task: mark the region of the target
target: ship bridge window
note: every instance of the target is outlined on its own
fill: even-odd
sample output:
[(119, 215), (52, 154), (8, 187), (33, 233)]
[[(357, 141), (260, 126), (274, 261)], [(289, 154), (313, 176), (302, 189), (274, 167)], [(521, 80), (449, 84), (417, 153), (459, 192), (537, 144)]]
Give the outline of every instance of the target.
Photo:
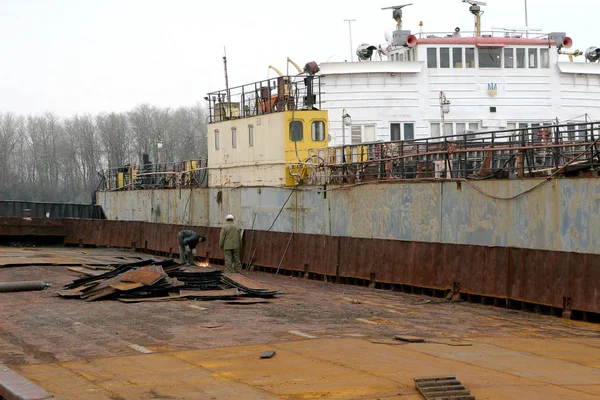
[(465, 51), (465, 62), (466, 68), (475, 68), (475, 49), (473, 48), (466, 48)]
[(463, 67), (462, 54), (462, 48), (453, 48), (453, 64), (454, 68), (461, 68)]
[(541, 49), (540, 50), (540, 67), (543, 68), (549, 68), (550, 64), (549, 55), (549, 49), (545, 48)]
[(323, 121), (313, 121), (312, 124), (312, 140), (316, 142), (324, 141), (325, 139), (325, 125)]
[(401, 124), (397, 123), (391, 123), (390, 126), (391, 141), (397, 141), (401, 140)]
[(390, 141), (410, 140), (414, 140), (414, 123), (410, 122), (411, 123), (390, 123)]
[(448, 48), (440, 48), (440, 68), (450, 68), (450, 49)]
[(441, 136), (440, 127), (440, 123), (430, 123), (430, 133), (431, 137), (437, 137)]
[(404, 140), (414, 140), (414, 123), (404, 123)]
[(427, 51), (427, 67), (430, 68), (437, 68), (437, 49), (435, 48), (428, 48)]
[(537, 68), (538, 66), (538, 58), (537, 49), (531, 48), (529, 49), (528, 50), (529, 68)]
[(290, 121), (289, 126), (289, 134), (290, 140), (295, 142), (298, 141), (302, 141), (303, 139), (303, 125), (302, 121)]
[(462, 135), (455, 140), (475, 139), (477, 135), (471, 134), (479, 130), (479, 123), (456, 123), (455, 132), (456, 135)]
[[(430, 133), (431, 137), (449, 136), (458, 135), (468, 135), (467, 137), (472, 139), (472, 135), (470, 133), (479, 131), (479, 122), (447, 122), (443, 125), (438, 122), (431, 122), (430, 125)], [(463, 140), (465, 137), (460, 137), (456, 138), (451, 138), (447, 140)]]
[(515, 64), (514, 63), (514, 49), (512, 48), (504, 48), (504, 67), (507, 68), (514, 68)]
[(444, 132), (443, 132), (445, 136), (453, 136), (454, 134), (453, 123), (445, 123), (444, 126)]
[(214, 133), (215, 150), (219, 150), (220, 145), (219, 130), (215, 130)]
[(516, 49), (517, 63), (517, 68), (525, 68), (525, 49), (523, 48), (518, 48)]
[(502, 49), (498, 48), (478, 48), (479, 64), (479, 68), (501, 68), (501, 53)]

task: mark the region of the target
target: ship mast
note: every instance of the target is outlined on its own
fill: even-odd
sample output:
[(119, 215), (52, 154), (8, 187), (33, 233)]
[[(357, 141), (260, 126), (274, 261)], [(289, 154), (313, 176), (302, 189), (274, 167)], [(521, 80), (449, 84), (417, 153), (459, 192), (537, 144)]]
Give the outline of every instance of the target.
[(481, 37), (481, 15), (484, 13), (481, 10), (481, 6), (486, 6), (487, 4), (486, 2), (471, 0), (463, 0), (463, 2), (472, 5), (469, 9), (475, 17), (475, 27), (476, 37)]
[(226, 49), (224, 46), (224, 54), (223, 59), (224, 67), (225, 81), (227, 97), (227, 101), (229, 106), (230, 119), (231, 117), (231, 99), (229, 87), (228, 82), (227, 62), (226, 53)]
[(402, 8), (406, 7), (407, 6), (413, 5), (413, 3), (409, 3), (411, 4), (406, 4), (397, 6), (387, 7), (382, 8), (382, 10), (392, 9), (393, 11), (393, 19), (396, 21), (397, 25), (397, 31), (401, 31), (402, 25)]

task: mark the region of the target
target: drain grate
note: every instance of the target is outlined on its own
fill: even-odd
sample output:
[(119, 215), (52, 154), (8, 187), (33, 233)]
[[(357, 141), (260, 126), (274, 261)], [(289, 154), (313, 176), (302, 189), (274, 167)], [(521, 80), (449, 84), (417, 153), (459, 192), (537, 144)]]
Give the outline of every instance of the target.
[(416, 388), (423, 395), (426, 400), (475, 400), (475, 397), (471, 395), (469, 390), (457, 380), (455, 376), (436, 376), (432, 377), (418, 377), (414, 378)]

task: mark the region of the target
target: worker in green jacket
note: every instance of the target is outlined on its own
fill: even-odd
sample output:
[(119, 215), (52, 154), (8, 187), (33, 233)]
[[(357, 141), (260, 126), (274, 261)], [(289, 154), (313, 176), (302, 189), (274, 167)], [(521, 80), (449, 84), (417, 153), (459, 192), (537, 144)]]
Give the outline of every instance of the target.
[(241, 230), (234, 222), (234, 217), (231, 215), (227, 215), (225, 225), (221, 228), (219, 245), (220, 249), (224, 251), (225, 266), (229, 272), (240, 272), (241, 270), (240, 252), (241, 244)]

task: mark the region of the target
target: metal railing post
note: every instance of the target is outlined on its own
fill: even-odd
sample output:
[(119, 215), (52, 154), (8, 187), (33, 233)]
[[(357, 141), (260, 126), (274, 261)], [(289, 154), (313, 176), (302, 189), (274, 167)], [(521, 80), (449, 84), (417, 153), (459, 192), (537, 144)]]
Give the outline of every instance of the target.
[(466, 134), (463, 135), (464, 149), (464, 153), (463, 151), (464, 159), (464, 169), (463, 167), (464, 176), (462, 176), (466, 179), (468, 176), (468, 152), (467, 145), (468, 147), (467, 136)]

